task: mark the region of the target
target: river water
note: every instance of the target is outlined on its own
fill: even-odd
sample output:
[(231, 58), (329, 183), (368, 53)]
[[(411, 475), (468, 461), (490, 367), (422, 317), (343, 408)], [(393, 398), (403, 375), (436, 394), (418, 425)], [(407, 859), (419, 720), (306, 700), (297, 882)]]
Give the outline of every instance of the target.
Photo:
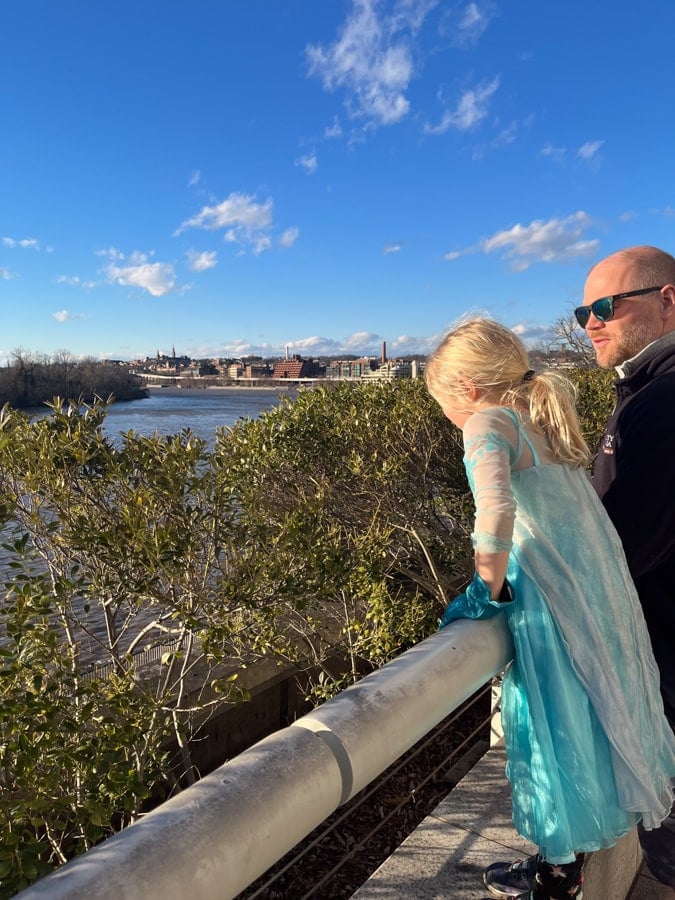
[[(173, 435), (188, 427), (209, 444), (214, 442), (216, 428), (233, 425), (241, 418), (257, 418), (261, 413), (278, 405), (282, 397), (294, 398), (297, 392), (292, 388), (245, 388), (241, 387), (190, 389), (168, 387), (164, 388), (151, 388), (147, 399), (113, 403), (108, 410), (105, 421), (105, 431), (112, 439), (131, 430), (140, 436)], [(36, 415), (49, 414), (41, 410)]]

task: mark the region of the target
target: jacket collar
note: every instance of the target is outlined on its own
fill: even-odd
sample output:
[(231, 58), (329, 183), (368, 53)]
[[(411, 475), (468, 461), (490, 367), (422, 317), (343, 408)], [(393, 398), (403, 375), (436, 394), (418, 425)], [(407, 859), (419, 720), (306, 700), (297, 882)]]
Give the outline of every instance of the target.
[(671, 331), (649, 344), (633, 357), (625, 361), (615, 368), (620, 380), (628, 379), (638, 371), (647, 368), (652, 371), (656, 370), (663, 356), (671, 362), (675, 346), (675, 331)]

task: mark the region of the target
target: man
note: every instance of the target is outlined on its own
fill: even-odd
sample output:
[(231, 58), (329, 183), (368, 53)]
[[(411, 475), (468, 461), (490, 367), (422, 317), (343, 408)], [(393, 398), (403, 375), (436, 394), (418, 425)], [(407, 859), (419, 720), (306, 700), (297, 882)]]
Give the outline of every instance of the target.
[[(661, 691), (667, 718), (675, 728), (675, 471), (675, 257), (651, 246), (636, 246), (616, 252), (592, 267), (586, 282), (583, 305), (574, 311), (579, 324), (586, 329), (600, 367), (617, 369), (615, 410), (608, 420), (594, 468), (593, 482), (620, 536), (645, 615), (661, 677)], [(675, 890), (675, 814), (671, 815), (658, 830), (647, 832), (637, 826), (643, 853), (650, 870), (660, 881)], [(485, 884), (493, 895), (504, 897), (530, 897), (537, 858), (513, 864), (497, 864), (485, 872)]]
[[(587, 278), (582, 316), (600, 367), (617, 369), (617, 406), (609, 419), (594, 466), (594, 485), (619, 533), (642, 604), (660, 674), (665, 711), (671, 724), (675, 724), (675, 654), (673, 644), (675, 632), (675, 258), (653, 247), (636, 247), (614, 253), (594, 267)], [(601, 301), (597, 317), (592, 302), (615, 296), (614, 302)], [(633, 295), (618, 300), (615, 295), (627, 292)]]

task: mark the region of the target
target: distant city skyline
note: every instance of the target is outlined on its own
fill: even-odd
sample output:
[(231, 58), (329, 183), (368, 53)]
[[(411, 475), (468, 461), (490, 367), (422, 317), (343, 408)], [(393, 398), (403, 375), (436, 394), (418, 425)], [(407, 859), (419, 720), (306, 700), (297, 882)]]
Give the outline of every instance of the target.
[(377, 356), (384, 339), (391, 357), (428, 353), (451, 322), (469, 310), (493, 315), (531, 344), (549, 340), (553, 323), (580, 301), (585, 272), (600, 257), (624, 246), (644, 242), (674, 250), (675, 200), (670, 186), (673, 92), (670, 39), (675, 30), (675, 3), (657, 0), (647, 8), (620, 0), (610, 7), (575, 0), (546, 5), (531, 0), (336, 0), (331, 4), (297, 0), (231, 2), (124, 0), (112, 5), (25, 0), (2, 6), (3, 140), (0, 144), (0, 364), (17, 351), (128, 360), (145, 357), (149, 346), (167, 354), (174, 344), (192, 358), (272, 356)]
[[(266, 358), (261, 354), (252, 353), (239, 356), (230, 356), (226, 354), (215, 354), (205, 357), (196, 357), (183, 353), (176, 349), (177, 345), (173, 344), (168, 352), (157, 350), (153, 353), (146, 353), (130, 361), (138, 363), (158, 359), (169, 360), (173, 359), (180, 360), (191, 360), (230, 359), (237, 360), (251, 358)], [(288, 359), (296, 356), (304, 358), (329, 358), (336, 354), (304, 354), (291, 351), (287, 344), (283, 352), (271, 354), (267, 358), (284, 358)], [(384, 361), (389, 357), (386, 340), (380, 343), (378, 353), (362, 354), (363, 358), (378, 358)], [(346, 357), (358, 356), (357, 354), (346, 352), (340, 355)], [(426, 354), (409, 354), (420, 356)]]

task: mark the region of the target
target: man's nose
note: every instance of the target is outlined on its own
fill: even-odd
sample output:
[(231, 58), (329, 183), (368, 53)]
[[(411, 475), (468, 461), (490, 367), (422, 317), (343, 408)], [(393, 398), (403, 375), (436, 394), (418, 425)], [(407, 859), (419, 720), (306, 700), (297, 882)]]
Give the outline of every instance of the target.
[(605, 327), (605, 322), (597, 318), (596, 317), (592, 310), (589, 310), (589, 317), (586, 326), (586, 331), (598, 330)]

